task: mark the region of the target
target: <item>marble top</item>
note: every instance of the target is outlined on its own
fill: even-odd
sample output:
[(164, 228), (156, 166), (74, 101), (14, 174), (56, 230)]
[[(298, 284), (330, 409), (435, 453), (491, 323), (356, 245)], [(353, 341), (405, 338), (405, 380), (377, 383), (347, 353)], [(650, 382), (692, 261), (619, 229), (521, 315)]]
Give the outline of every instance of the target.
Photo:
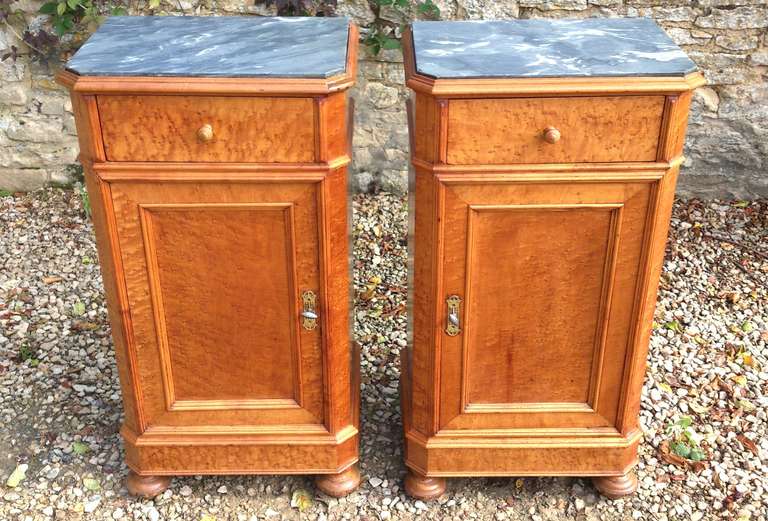
[(181, 76), (204, 77), (278, 77), (325, 78), (345, 72), (349, 21), (345, 18), (305, 17), (273, 18), (263, 17), (115, 16), (107, 19), (67, 63), (66, 69), (81, 75), (110, 76)]
[(540, 77), (639, 76), (682, 76), (696, 70), (696, 66), (653, 20), (645, 18), (590, 18), (550, 20), (538, 19), (499, 21), (415, 22), (412, 27), (416, 68), (419, 73), (436, 78)]

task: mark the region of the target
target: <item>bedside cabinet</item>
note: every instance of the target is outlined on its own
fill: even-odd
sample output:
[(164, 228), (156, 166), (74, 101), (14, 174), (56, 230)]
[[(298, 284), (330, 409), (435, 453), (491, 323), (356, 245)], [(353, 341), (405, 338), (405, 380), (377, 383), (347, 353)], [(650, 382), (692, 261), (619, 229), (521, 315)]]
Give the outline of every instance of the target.
[(339, 497), (358, 485), (358, 364), (350, 343), (347, 226), (347, 170), (350, 159), (349, 104), (346, 91), (355, 82), (357, 29), (344, 18), (168, 17), (115, 17), (108, 19), (72, 59), (58, 78), (71, 92), (123, 394), (125, 421), (123, 427), (130, 493), (152, 496), (164, 491), (171, 475), (224, 474), (317, 474), (320, 490)]
[(613, 498), (632, 493), (638, 485), (633, 470), (641, 437), (638, 412), (654, 306), (692, 92), (704, 80), (693, 64), (650, 19), (590, 19), (576, 21), (416, 22), (404, 39), (406, 79), (413, 92), (411, 118), (415, 229), (413, 239), (412, 342), (402, 358), (402, 402), (406, 442), (407, 492), (418, 498), (438, 497), (445, 489), (445, 476), (591, 476), (600, 492)]

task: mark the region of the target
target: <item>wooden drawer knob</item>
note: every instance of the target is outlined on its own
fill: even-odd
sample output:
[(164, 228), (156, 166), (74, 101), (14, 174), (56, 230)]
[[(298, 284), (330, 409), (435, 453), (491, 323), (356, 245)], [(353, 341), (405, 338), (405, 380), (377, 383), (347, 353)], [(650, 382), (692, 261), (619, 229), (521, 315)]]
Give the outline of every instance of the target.
[(197, 134), (198, 140), (203, 143), (212, 141), (214, 135), (212, 126), (210, 124), (206, 124), (198, 129)]
[(549, 126), (545, 129), (543, 136), (545, 141), (551, 144), (555, 144), (560, 140), (561, 136), (560, 132), (557, 128)]

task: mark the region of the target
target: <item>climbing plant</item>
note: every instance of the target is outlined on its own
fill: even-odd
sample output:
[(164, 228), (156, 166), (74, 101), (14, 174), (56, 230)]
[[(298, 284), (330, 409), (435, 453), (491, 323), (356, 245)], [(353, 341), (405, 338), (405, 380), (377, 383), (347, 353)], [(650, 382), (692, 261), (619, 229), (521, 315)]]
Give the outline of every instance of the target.
[[(61, 54), (76, 49), (89, 34), (95, 30), (107, 14), (127, 14), (127, 0), (51, 0), (40, 6), (39, 13), (48, 16), (49, 25), (33, 29), (27, 25), (25, 12), (20, 9), (13, 9), (10, 2), (4, 0), (0, 1), (0, 19), (28, 49), (22, 50), (13, 45), (0, 59), (14, 59), (23, 54), (29, 54), (32, 60), (43, 61), (59, 58)], [(147, 7), (151, 10), (158, 8), (161, 0), (148, 0)]]
[(334, 16), (337, 5), (337, 0), (266, 0), (266, 5), (276, 7), (277, 14), (281, 16)]
[[(375, 54), (379, 54), (383, 50), (400, 48), (400, 37), (406, 21), (413, 18), (436, 19), (440, 18), (440, 8), (431, 0), (422, 0), (414, 2), (407, 0), (368, 0), (375, 16), (375, 18), (362, 42)], [(389, 10), (391, 16), (383, 16), (385, 10)], [(390, 18), (397, 18), (403, 21), (394, 21)]]

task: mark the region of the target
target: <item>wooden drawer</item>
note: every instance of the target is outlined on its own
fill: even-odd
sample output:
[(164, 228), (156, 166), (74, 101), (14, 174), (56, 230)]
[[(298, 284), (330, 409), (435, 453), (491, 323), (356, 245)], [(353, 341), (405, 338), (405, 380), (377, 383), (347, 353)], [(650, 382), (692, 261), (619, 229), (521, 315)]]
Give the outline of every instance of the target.
[[(178, 96), (107, 96), (98, 96), (98, 108), (107, 160), (111, 161), (246, 162), (313, 162), (315, 146), (314, 102), (311, 98), (236, 97)], [(198, 135), (198, 130), (209, 124), (213, 134), (209, 141), (203, 141)]]
[[(496, 99), (451, 99), (448, 107), (447, 162), (453, 164), (569, 163), (590, 162), (655, 161), (665, 98), (661, 96), (614, 96), (606, 97), (516, 98)], [(545, 130), (552, 126), (560, 132), (560, 138), (555, 144), (545, 141)]]

